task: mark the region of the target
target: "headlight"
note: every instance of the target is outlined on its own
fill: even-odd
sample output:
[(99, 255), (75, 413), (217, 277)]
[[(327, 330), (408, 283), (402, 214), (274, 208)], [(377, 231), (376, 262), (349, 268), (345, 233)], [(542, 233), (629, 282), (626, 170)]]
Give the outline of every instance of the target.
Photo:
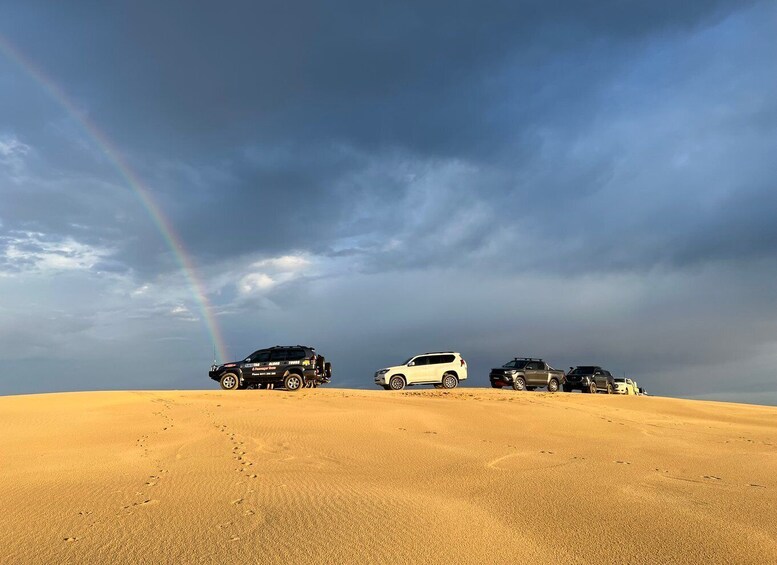
[(390, 370), (388, 369), (382, 369), (377, 372), (378, 375), (382, 375), (385, 374)]

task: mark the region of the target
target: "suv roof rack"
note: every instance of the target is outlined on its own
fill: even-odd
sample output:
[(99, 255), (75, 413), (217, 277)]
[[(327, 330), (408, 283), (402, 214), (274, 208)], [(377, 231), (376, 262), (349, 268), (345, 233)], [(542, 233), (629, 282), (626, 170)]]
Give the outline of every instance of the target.
[(541, 358), (521, 357), (516, 357), (513, 359), (517, 360), (528, 361), (543, 361), (543, 359)]
[(430, 352), (426, 352), (419, 355), (439, 354), (454, 354), (457, 352), (451, 351), (434, 351)]

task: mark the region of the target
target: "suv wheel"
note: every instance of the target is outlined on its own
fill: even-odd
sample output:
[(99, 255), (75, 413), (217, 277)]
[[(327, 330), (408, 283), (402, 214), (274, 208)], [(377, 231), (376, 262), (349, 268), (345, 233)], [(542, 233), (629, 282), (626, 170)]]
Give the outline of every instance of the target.
[(287, 375), (284, 379), (284, 388), (289, 391), (297, 391), (304, 386), (303, 380), (297, 373), (292, 373)]
[(524, 377), (523, 377), (517, 376), (519, 377), (514, 377), (512, 386), (514, 390), (518, 391), (522, 391), (526, 389), (526, 386)]
[(391, 390), (400, 390), (404, 389), (406, 384), (404, 378), (400, 376), (392, 376), (389, 382), (389, 386)]
[(559, 387), (559, 383), (557, 379), (553, 378), (549, 381), (548, 386), (548, 388), (547, 386), (549, 392), (554, 393), (558, 391)]
[(607, 386), (607, 394), (613, 394), (614, 391), (613, 390), (612, 384), (608, 383)]
[(595, 382), (594, 382), (590, 384), (589, 389), (589, 393), (594, 394), (598, 393), (597, 392), (597, 387)]
[(220, 379), (220, 385), (222, 389), (227, 390), (237, 390), (239, 386), (239, 380), (237, 376), (233, 373), (225, 373)]
[(446, 389), (451, 389), (455, 388), (458, 384), (458, 380), (455, 375), (449, 373), (443, 374), (442, 383), (442, 387)]

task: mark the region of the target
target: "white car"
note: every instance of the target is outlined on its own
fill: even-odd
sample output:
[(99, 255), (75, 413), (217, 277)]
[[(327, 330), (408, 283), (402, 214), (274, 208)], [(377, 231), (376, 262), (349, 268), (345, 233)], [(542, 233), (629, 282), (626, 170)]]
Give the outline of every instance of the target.
[(400, 365), (382, 369), (376, 372), (374, 376), (375, 383), (387, 390), (401, 390), (407, 386), (423, 384), (431, 384), (438, 388), (454, 389), (459, 382), (467, 379), (467, 364), (458, 352), (430, 352), (412, 357)]
[(638, 394), (637, 388), (633, 380), (628, 378), (614, 378), (614, 393), (619, 394), (634, 395)]

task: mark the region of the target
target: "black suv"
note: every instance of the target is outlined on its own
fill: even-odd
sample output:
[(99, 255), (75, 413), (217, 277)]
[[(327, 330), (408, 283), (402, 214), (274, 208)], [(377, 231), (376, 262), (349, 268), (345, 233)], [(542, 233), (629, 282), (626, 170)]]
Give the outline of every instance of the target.
[(210, 378), (219, 382), (223, 390), (234, 390), (246, 388), (271, 388), (279, 384), (292, 392), (304, 387), (311, 388), (331, 381), (332, 370), (331, 365), (322, 355), (318, 355), (312, 347), (298, 345), (296, 346), (277, 346), (256, 351), (243, 360), (212, 367), (209, 373)]
[(614, 378), (609, 371), (605, 370), (598, 366), (578, 366), (574, 368), (570, 367), (570, 371), (566, 374), (563, 389), (566, 393), (576, 389), (580, 390), (584, 393), (595, 393), (600, 391), (612, 394), (614, 390)]

